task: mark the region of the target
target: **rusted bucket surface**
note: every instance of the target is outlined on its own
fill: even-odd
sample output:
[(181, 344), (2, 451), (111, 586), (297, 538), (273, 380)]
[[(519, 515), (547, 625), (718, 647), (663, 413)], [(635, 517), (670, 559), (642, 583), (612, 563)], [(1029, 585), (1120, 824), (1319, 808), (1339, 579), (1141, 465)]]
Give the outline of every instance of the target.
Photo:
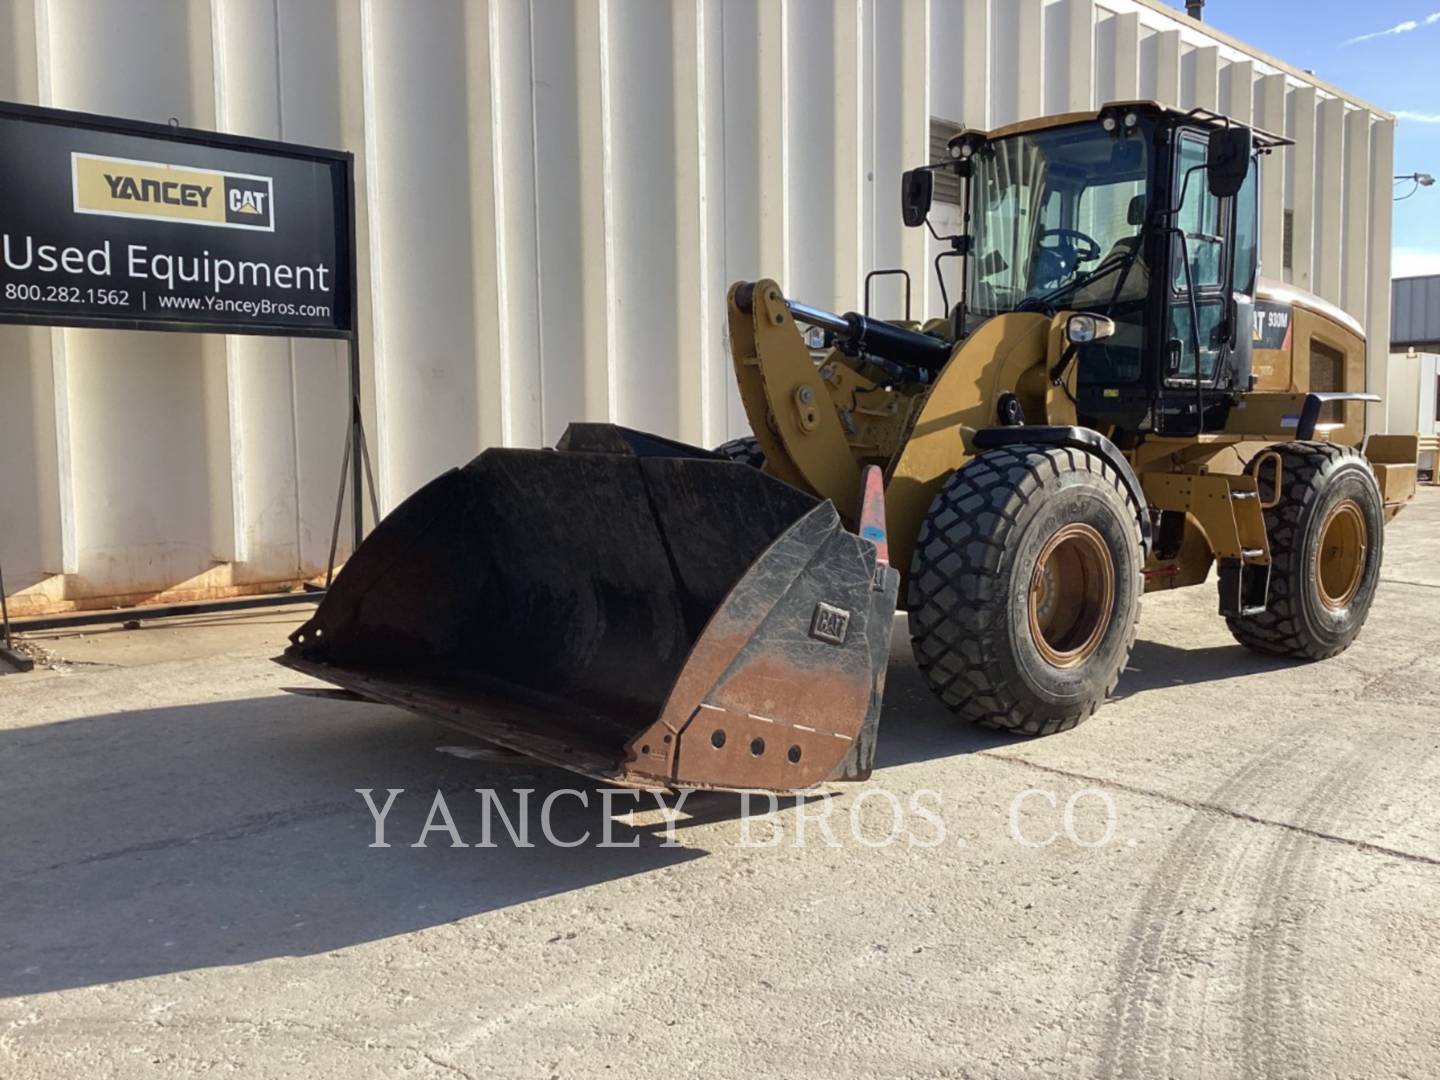
[(793, 790), (833, 777), (862, 778), (869, 773), (898, 579), (877, 557), (877, 545), (845, 530), (833, 507), (753, 469), (683, 445), (609, 425), (574, 425), (555, 450), (491, 450), (423, 487), (382, 522), (341, 571), (313, 618), (296, 632), (280, 662), (366, 697), (430, 715), (504, 747), (602, 779), (628, 784)]

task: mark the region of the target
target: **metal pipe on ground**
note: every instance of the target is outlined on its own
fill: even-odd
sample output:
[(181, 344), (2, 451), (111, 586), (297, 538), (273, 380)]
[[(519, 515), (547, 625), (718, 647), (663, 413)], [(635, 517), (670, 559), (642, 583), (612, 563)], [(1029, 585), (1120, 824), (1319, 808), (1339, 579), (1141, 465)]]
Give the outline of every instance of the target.
[(3, 645), (0, 645), (0, 659), (23, 672), (33, 669), (33, 660), (14, 649), (11, 626), (8, 610), (8, 602), (3, 577), (3, 567), (0, 567), (0, 622), (3, 626)]
[(258, 595), (233, 599), (84, 611), (15, 620), (14, 626), (21, 632), (59, 630), (87, 626), (208, 614), (226, 613), (310, 603), (318, 603), (324, 599), (325, 591), (318, 590), (291, 593)]

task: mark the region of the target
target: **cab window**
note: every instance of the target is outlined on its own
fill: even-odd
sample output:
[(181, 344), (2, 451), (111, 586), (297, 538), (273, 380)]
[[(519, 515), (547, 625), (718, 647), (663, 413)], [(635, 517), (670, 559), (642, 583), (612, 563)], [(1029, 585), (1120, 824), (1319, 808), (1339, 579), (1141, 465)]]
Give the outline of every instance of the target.
[[(1208, 140), (1187, 134), (1182, 140), (1178, 157), (1176, 180), (1182, 191), (1180, 210), (1174, 222), (1185, 238), (1183, 246), (1177, 241), (1174, 248), (1172, 289), (1183, 293), (1192, 287), (1197, 291), (1220, 286), (1223, 263), (1224, 233), (1221, 201), (1210, 193), (1206, 172)], [(1189, 274), (1185, 271), (1188, 256)]]
[(1234, 285), (1235, 291), (1248, 296), (1254, 295), (1258, 266), (1259, 225), (1258, 164), (1252, 159), (1249, 173), (1244, 186), (1238, 196)]
[(1228, 204), (1210, 193), (1207, 174), (1208, 136), (1197, 132), (1184, 132), (1176, 156), (1174, 183), (1179, 207), (1171, 240), (1171, 292), (1167, 381), (1182, 384), (1213, 384), (1222, 350), (1227, 308), (1227, 289), (1223, 280), (1226, 261)]

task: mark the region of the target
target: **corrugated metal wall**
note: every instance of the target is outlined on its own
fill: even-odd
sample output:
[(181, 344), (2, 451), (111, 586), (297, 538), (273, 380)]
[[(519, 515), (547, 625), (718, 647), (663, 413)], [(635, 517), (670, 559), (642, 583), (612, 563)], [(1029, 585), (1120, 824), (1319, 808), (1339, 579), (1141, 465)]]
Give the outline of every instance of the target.
[[(1379, 343), (1371, 385), (1385, 386), (1393, 121), (1146, 0), (0, 0), (0, 97), (352, 149), (359, 156), (365, 388), (384, 508), (486, 444), (549, 444), (572, 418), (606, 418), (711, 445), (744, 428), (725, 353), (723, 305), (727, 282), (764, 273), (821, 306), (856, 307), (866, 269), (903, 263), (924, 282), (926, 310), (938, 309), (925, 236), (899, 226), (899, 171), (926, 158), (931, 117), (979, 127), (1136, 96), (1217, 108), (1295, 136), (1300, 144), (1265, 181), (1264, 263), (1280, 277), (1291, 210), (1289, 278), (1366, 317)], [(344, 359), (341, 345), (303, 341), (0, 328), (0, 556), (23, 609), (174, 590), (191, 595), (300, 578), (324, 562), (344, 431)]]
[(1392, 324), (1391, 343), (1396, 346), (1432, 346), (1440, 342), (1440, 274), (1394, 280), (1392, 295)]

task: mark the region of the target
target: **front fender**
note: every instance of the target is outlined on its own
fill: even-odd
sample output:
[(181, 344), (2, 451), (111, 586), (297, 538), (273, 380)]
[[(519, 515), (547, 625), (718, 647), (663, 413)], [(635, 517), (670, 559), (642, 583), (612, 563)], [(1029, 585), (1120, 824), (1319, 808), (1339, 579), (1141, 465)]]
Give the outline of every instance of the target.
[[(927, 512), (946, 477), (973, 457), (969, 448), (974, 432), (994, 425), (1000, 394), (1017, 391), (1028, 372), (1038, 368), (1042, 374), (1048, 354), (1051, 319), (1038, 313), (1011, 313), (993, 317), (967, 338), (937, 377), (905, 441), (892, 464), (887, 486), (887, 525), (893, 565), (907, 574), (914, 546)], [(1026, 403), (1030, 415), (1039, 415), (1044, 405), (1038, 401)]]

